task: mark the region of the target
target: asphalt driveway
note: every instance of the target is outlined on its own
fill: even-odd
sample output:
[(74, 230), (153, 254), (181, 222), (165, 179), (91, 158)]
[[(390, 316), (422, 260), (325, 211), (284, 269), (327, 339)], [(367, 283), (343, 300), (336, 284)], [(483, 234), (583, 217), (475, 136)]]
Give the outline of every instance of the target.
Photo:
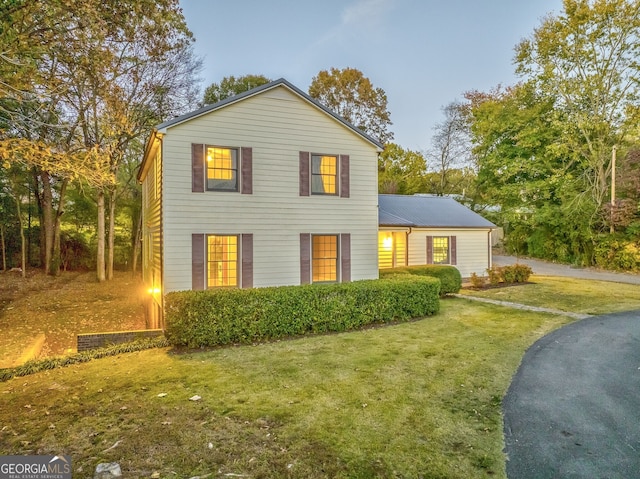
[(618, 282), (640, 285), (640, 275), (604, 271), (593, 268), (576, 268), (569, 265), (548, 262), (539, 260), (509, 256), (493, 255), (493, 264), (496, 266), (503, 266), (518, 263), (529, 265), (535, 274), (543, 275), (560, 276)]
[(527, 351), (503, 401), (504, 427), (507, 461), (507, 476), (512, 479), (545, 478), (616, 478), (625, 479), (640, 478), (640, 311), (594, 317), (573, 323), (542, 338)]
[[(507, 456), (507, 476), (511, 479), (555, 479), (586, 478), (629, 479), (640, 478), (640, 310), (588, 318), (568, 325), (540, 339), (527, 351), (503, 401), (505, 448)], [(602, 280), (640, 285), (640, 275), (609, 272), (590, 268), (576, 268), (566, 265), (510, 256), (494, 256), (494, 265), (501, 266), (519, 262), (531, 266), (535, 274)]]

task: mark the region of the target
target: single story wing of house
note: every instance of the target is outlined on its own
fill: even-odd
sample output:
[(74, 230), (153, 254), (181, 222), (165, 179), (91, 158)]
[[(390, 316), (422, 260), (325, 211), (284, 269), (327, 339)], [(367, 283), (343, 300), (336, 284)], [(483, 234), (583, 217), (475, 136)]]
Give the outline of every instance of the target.
[(379, 265), (381, 269), (410, 265), (445, 264), (456, 266), (463, 277), (469, 277), (474, 273), (481, 276), (486, 275), (486, 269), (492, 267), (491, 231), (496, 228), (494, 224), (450, 197), (430, 195), (379, 195), (379, 227), (378, 250)]

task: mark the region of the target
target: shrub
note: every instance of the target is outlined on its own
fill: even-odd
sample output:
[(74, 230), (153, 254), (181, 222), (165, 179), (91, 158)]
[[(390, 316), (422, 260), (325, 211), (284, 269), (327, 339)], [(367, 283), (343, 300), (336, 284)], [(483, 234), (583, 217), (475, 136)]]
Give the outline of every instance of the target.
[(495, 286), (496, 286), (502, 281), (501, 268), (500, 268), (493, 266), (492, 267), (487, 269), (488, 278), (490, 285)]
[(483, 277), (478, 276), (475, 272), (473, 272), (470, 278), (470, 280), (472, 288), (477, 289), (481, 289), (484, 287), (486, 279)]
[[(504, 271), (508, 271), (512, 280), (511, 282), (518, 283), (526, 282), (533, 273), (532, 269), (527, 265), (517, 263), (513, 265), (509, 266), (502, 267)], [(505, 282), (506, 280), (506, 273), (505, 274)]]
[(640, 271), (640, 242), (617, 235), (609, 237), (598, 237), (595, 249), (595, 264), (601, 268), (623, 271)]
[(434, 277), (439, 279), (441, 283), (440, 296), (457, 293), (460, 291), (462, 284), (461, 276), (459, 270), (453, 266), (445, 265), (419, 265), (417, 266), (410, 266), (384, 269), (380, 270), (380, 277), (385, 278), (392, 276), (405, 274), (410, 275)]
[(486, 270), (488, 274), (490, 284), (495, 286), (502, 282), (509, 284), (526, 282), (533, 273), (532, 269), (527, 265), (517, 263), (512, 265), (500, 267), (493, 267)]
[(411, 276), (404, 276), (386, 280), (371, 280), (325, 285), (319, 284), (248, 289), (241, 289), (173, 292), (166, 295), (165, 304), (166, 337), (171, 344), (198, 347), (240, 343), (248, 343), (314, 333), (335, 332), (355, 329), (369, 324), (411, 319), (436, 313), (439, 309), (439, 282), (432, 278), (419, 278)]

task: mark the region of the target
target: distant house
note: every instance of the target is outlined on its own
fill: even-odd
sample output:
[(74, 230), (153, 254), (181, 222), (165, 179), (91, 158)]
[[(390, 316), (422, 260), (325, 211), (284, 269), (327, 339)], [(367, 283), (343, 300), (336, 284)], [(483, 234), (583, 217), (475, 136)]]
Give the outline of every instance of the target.
[(457, 267), (463, 277), (470, 277), (474, 272), (481, 276), (486, 274), (486, 269), (492, 267), (491, 242), (491, 232), (495, 225), (451, 198), (428, 195), (405, 196), (399, 195), (379, 195), (379, 239), (378, 244), (379, 268), (388, 268), (409, 265), (436, 264), (449, 264)]
[(176, 290), (291, 285), (319, 282), (344, 282), (378, 277), (378, 258), (376, 254), (378, 223), (377, 167), (382, 145), (345, 121), (283, 78), (158, 125), (150, 134), (138, 177), (143, 191), (143, 279), (149, 293), (149, 326), (162, 327), (163, 294)]

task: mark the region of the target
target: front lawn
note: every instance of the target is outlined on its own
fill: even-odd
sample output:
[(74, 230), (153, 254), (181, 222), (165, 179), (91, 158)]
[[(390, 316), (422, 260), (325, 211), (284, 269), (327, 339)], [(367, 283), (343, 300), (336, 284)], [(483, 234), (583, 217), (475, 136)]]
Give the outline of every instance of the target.
[(551, 308), (566, 311), (596, 315), (640, 309), (640, 287), (630, 284), (560, 277), (533, 275), (530, 279), (530, 284), (488, 289), (477, 291), (466, 289), (460, 293), (498, 300)]
[(346, 478), (395, 477), (456, 478), (505, 477), (500, 403), (526, 348), (541, 336), (567, 322), (569, 318), (510, 309), (458, 299), (443, 300), (439, 315), (412, 322), (365, 330), (256, 345), (177, 354), (165, 349), (128, 354), (14, 379), (0, 384), (0, 449), (3, 454), (71, 454), (75, 478), (90, 477), (98, 462), (120, 462), (125, 477), (237, 477)]

